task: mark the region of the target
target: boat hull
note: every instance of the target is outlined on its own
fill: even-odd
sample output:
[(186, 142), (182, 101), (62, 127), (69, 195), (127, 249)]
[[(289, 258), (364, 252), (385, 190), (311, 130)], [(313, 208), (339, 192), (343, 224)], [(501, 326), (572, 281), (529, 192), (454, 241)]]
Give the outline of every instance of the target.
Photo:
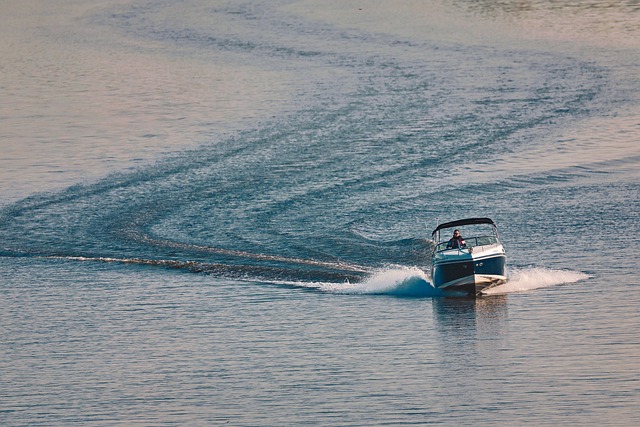
[(432, 276), (435, 287), (444, 291), (459, 292), (472, 295), (477, 295), (490, 288), (506, 282), (505, 268), (506, 264), (506, 256), (503, 254), (496, 254), (491, 256), (479, 257), (474, 257), (470, 254), (461, 254), (460, 259), (454, 260), (450, 259), (446, 260), (435, 260), (433, 265)]

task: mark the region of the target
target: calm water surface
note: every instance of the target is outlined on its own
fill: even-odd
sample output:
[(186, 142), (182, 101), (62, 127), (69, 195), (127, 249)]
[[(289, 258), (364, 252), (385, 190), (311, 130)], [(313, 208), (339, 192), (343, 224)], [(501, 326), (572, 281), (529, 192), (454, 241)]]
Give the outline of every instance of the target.
[[(640, 425), (639, 259), (640, 224), (640, 8), (636, 2), (492, 2), (264, 1), (105, 2), (1, 2), (0, 91), (0, 290), (0, 424), (5, 425), (428, 425)], [(497, 222), (508, 254), (508, 282), (481, 299), (446, 298), (430, 286), (428, 236), (437, 223), (468, 216), (489, 216)]]

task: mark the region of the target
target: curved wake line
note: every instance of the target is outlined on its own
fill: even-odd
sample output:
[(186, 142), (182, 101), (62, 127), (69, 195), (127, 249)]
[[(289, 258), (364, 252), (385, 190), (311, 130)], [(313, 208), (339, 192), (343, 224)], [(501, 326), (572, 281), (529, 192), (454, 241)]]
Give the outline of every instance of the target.
[(205, 252), (264, 261), (274, 261), (304, 265), (324, 267), (363, 273), (369, 272), (366, 268), (355, 264), (350, 264), (342, 262), (331, 262), (271, 255), (219, 248), (209, 246), (184, 243), (161, 239), (157, 239), (139, 232), (130, 232), (129, 234), (134, 240), (158, 246), (168, 247)]
[[(326, 283), (342, 282), (352, 280), (360, 280), (362, 276), (351, 275), (348, 271), (314, 270), (295, 269), (290, 266), (269, 266), (238, 264), (229, 264), (198, 261), (188, 261), (165, 259), (158, 259), (102, 257), (52, 255), (48, 256), (43, 255), (36, 258), (55, 259), (69, 261), (115, 263), (156, 266), (183, 270), (195, 273), (205, 273), (235, 280), (240, 280), (246, 282), (254, 282), (289, 284), (295, 283), (299, 285), (305, 281), (322, 280)], [(298, 282), (289, 282), (292, 280), (301, 280)]]
[(42, 256), (39, 258), (56, 259), (75, 261), (97, 262), (129, 264), (161, 266), (179, 268), (189, 268), (200, 267), (208, 265), (215, 265), (213, 264), (208, 264), (200, 262), (192, 261), (164, 260), (157, 260), (138, 258), (125, 258), (103, 257), (70, 256), (64, 256), (55, 255), (51, 256)]

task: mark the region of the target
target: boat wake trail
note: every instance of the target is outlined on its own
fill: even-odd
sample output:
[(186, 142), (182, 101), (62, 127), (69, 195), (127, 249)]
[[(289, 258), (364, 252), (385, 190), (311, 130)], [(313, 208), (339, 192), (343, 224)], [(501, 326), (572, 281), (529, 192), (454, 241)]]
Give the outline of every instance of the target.
[[(253, 283), (278, 283), (283, 284), (320, 283), (348, 283), (361, 280), (365, 272), (361, 271), (355, 273), (355, 267), (339, 270), (333, 270), (328, 268), (318, 269), (319, 268), (309, 269), (300, 268), (295, 265), (285, 265), (281, 266), (271, 265), (229, 264), (200, 261), (186, 261), (171, 259), (148, 259), (136, 257), (102, 257), (55, 255), (40, 255), (35, 258), (54, 259), (67, 261), (96, 262), (161, 267), (185, 271), (193, 273), (203, 273), (218, 277)], [(316, 266), (312, 259), (308, 264)]]
[(419, 268), (413, 267), (405, 267), (403, 268), (395, 268), (382, 270), (375, 273), (367, 279), (360, 283), (349, 286), (338, 286), (332, 285), (328, 286), (326, 290), (338, 293), (374, 295), (386, 295), (416, 297), (430, 297), (442, 295), (440, 291), (436, 289), (431, 285), (429, 276)]
[[(302, 282), (298, 281), (283, 283), (290, 286), (316, 289), (326, 293), (353, 295), (384, 295), (402, 297), (431, 297), (454, 296), (466, 296), (466, 294), (447, 294), (432, 285), (430, 276), (422, 270), (416, 267), (393, 267), (375, 271), (367, 278), (357, 283), (340, 283)], [(591, 277), (581, 272), (534, 267), (529, 268), (511, 268), (507, 283), (485, 291), (484, 295), (499, 295), (522, 292), (561, 284), (574, 283)]]
[(352, 283), (348, 282), (342, 283), (302, 282), (289, 282), (287, 285), (298, 287), (317, 289), (319, 291), (336, 294), (357, 295), (385, 295), (403, 297), (431, 297), (442, 296), (442, 293), (431, 285), (429, 276), (422, 270), (416, 267), (395, 267), (378, 270), (374, 272), (367, 278), (357, 283)]
[(584, 273), (575, 271), (550, 269), (539, 267), (530, 267), (528, 268), (510, 268), (508, 274), (508, 281), (504, 284), (490, 289), (484, 292), (486, 295), (490, 295), (521, 292), (563, 284), (579, 282), (577, 281), (588, 279), (590, 276)]
[[(138, 258), (85, 257), (79, 256), (44, 256), (43, 258), (80, 261), (148, 265), (223, 276), (237, 280), (258, 283), (282, 285), (315, 290), (327, 293), (347, 295), (383, 295), (401, 297), (430, 297), (455, 296), (455, 294), (446, 293), (432, 285), (430, 276), (424, 271), (417, 267), (396, 266), (378, 269), (373, 271), (363, 278), (329, 271), (316, 271), (305, 274), (300, 271), (293, 272), (274, 268), (261, 268), (254, 266), (236, 266), (204, 262), (169, 260), (153, 260)], [(550, 269), (539, 267), (517, 268), (512, 267), (509, 272), (507, 283), (487, 290), (482, 294), (486, 296), (516, 293), (562, 284), (573, 283), (590, 278), (587, 274), (575, 271)], [(286, 275), (298, 277), (293, 280), (287, 280)]]

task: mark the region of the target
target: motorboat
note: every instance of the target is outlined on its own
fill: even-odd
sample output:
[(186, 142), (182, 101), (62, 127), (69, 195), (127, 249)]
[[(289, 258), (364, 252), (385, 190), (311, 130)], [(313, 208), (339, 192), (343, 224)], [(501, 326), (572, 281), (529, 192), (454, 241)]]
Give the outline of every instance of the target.
[[(435, 245), (432, 255), (432, 267), (431, 274), (434, 287), (445, 291), (477, 296), (482, 294), (486, 289), (505, 283), (506, 252), (499, 239), (496, 224), (489, 218), (468, 218), (439, 224), (432, 233), (432, 239)], [(452, 230), (462, 230), (462, 237), (449, 239)], [(468, 229), (472, 229), (474, 233), (469, 236), (463, 234)]]

